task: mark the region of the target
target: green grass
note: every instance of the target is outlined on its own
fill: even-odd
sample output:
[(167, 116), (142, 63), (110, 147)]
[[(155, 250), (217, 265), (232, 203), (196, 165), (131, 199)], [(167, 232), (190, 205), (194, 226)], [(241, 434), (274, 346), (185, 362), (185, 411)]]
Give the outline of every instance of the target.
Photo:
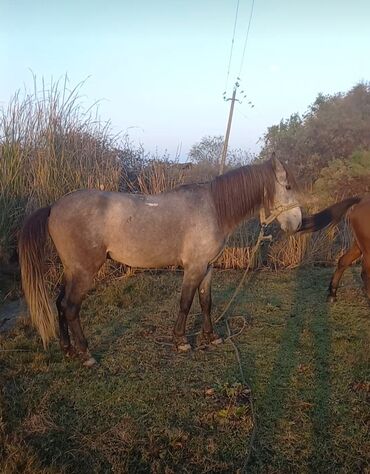
[[(240, 472), (245, 460), (253, 427), (248, 393), (240, 382), (239, 369), (232, 346), (228, 343), (210, 350), (198, 350), (182, 355), (175, 353), (170, 345), (157, 344), (170, 338), (178, 303), (181, 279), (179, 274), (141, 274), (98, 287), (83, 304), (82, 318), (92, 351), (99, 361), (98, 368), (87, 370), (78, 363), (64, 360), (56, 343), (45, 353), (35, 332), (21, 319), (12, 334), (0, 339), (1, 416), (0, 421), (0, 472), (125, 473)], [(338, 303), (329, 306), (325, 301), (326, 289), (332, 269), (312, 268), (292, 271), (254, 273), (249, 284), (239, 295), (230, 313), (232, 330), (238, 332), (243, 317), (247, 325), (235, 340), (240, 350), (244, 373), (252, 388), (257, 418), (257, 432), (246, 472), (262, 473), (304, 472), (365, 472), (368, 465), (369, 381), (369, 304), (362, 293), (358, 267), (347, 272), (340, 291)], [(215, 316), (221, 312), (241, 276), (241, 272), (221, 271), (215, 274), (213, 289)], [(200, 328), (199, 307), (194, 305), (188, 326), (189, 333)], [(225, 335), (225, 326), (220, 322), (217, 329)], [(28, 352), (10, 352), (19, 348)]]

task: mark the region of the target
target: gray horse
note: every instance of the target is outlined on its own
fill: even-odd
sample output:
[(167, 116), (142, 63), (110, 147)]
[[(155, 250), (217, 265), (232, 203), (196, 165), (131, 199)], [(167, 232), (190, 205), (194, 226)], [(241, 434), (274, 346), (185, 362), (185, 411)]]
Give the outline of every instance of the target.
[[(47, 233), (51, 237), (64, 268), (63, 284), (56, 302), (58, 312), (60, 345), (64, 353), (71, 356), (78, 354), (89, 367), (95, 363), (88, 350), (88, 346), (80, 324), (79, 313), (82, 300), (93, 284), (94, 277), (105, 261), (107, 257), (133, 267), (158, 268), (174, 265), (183, 267), (184, 271), (179, 312), (174, 329), (174, 342), (179, 350), (189, 350), (190, 346), (185, 336), (186, 320), (197, 288), (204, 318), (202, 329), (204, 340), (208, 343), (217, 343), (221, 341), (213, 329), (211, 319), (211, 282), (212, 264), (221, 253), (229, 236), (240, 222), (261, 209), (268, 213), (279, 211), (277, 218), (283, 231), (295, 232), (302, 223), (301, 211), (297, 202), (295, 180), (286, 168), (274, 157), (268, 161), (235, 169), (206, 183), (180, 186), (174, 190), (155, 195), (144, 195), (88, 190), (80, 190), (66, 195), (51, 206), (39, 209), (27, 218), (20, 235), (19, 248), (23, 288), (33, 323), (38, 330), (45, 346), (56, 333), (55, 321), (44, 283), (42, 264)], [(74, 346), (71, 345), (69, 332), (73, 338)]]

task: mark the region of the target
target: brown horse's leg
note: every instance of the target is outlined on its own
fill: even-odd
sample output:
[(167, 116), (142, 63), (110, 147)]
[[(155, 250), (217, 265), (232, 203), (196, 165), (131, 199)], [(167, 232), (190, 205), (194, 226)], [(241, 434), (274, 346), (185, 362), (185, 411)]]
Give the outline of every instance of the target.
[(65, 294), (65, 288), (64, 284), (61, 288), (59, 295), (56, 301), (57, 311), (58, 309), (59, 332), (59, 336), (60, 346), (63, 352), (68, 356), (74, 356), (74, 351), (73, 347), (70, 342), (67, 319), (66, 318), (62, 302), (64, 298)]
[(83, 333), (80, 321), (79, 313), (81, 304), (87, 292), (91, 288), (93, 281), (93, 276), (89, 274), (80, 272), (67, 279), (66, 285), (65, 296), (63, 300), (62, 305), (66, 319), (74, 341), (76, 351), (83, 361), (85, 366), (92, 366), (97, 362), (92, 358), (88, 348), (87, 341)]
[(362, 271), (361, 276), (364, 283), (365, 291), (370, 300), (370, 253), (368, 254), (364, 254), (364, 257), (362, 267)]
[(203, 279), (206, 272), (206, 268), (198, 269), (189, 268), (184, 270), (184, 274), (180, 302), (180, 310), (175, 325), (173, 334), (174, 336), (174, 341), (179, 351), (187, 351), (191, 349), (191, 347), (185, 335), (186, 323), (187, 317), (193, 301), (196, 290)]
[(361, 256), (361, 251), (356, 242), (355, 242), (349, 250), (339, 259), (337, 267), (333, 275), (329, 286), (329, 290), (328, 301), (332, 302), (336, 301), (336, 295), (340, 280), (345, 270), (357, 259)]
[(211, 290), (212, 266), (209, 266), (205, 276), (200, 284), (198, 288), (199, 301), (203, 314), (202, 337), (204, 341), (208, 344), (210, 343), (215, 344), (221, 343), (222, 339), (213, 331), (213, 327), (211, 317), (211, 307), (212, 303)]

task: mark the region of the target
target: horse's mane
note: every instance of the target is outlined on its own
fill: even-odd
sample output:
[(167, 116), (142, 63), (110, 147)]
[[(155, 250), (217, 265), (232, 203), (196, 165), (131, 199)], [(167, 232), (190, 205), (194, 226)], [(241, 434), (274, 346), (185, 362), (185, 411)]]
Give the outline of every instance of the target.
[(274, 200), (276, 177), (271, 159), (262, 163), (245, 166), (237, 169), (232, 170), (223, 175), (216, 177), (210, 184), (210, 190), (215, 206), (219, 223), (222, 228), (227, 229), (232, 229), (244, 218), (252, 215), (263, 205), (269, 208), (272, 206)]

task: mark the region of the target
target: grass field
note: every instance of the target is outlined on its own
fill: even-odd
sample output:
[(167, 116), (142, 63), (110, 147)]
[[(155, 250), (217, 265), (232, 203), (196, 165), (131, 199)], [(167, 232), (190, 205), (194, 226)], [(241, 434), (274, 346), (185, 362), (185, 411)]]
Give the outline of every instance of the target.
[[(88, 371), (77, 362), (64, 360), (55, 342), (45, 353), (39, 339), (21, 318), (12, 333), (0, 337), (0, 471), (6, 473), (147, 473), (241, 473), (249, 449), (253, 425), (248, 387), (242, 385), (233, 347), (229, 342), (215, 348), (179, 355), (168, 345), (157, 342), (170, 340), (179, 297), (181, 275), (177, 273), (145, 273), (98, 286), (83, 305), (82, 318), (91, 349), (100, 365)], [(239, 295), (229, 314), (232, 332), (242, 331), (234, 340), (240, 350), (243, 369), (252, 391), (257, 422), (257, 430), (245, 472), (266, 473), (346, 473), (369, 472), (369, 397), (370, 385), (369, 362), (369, 303), (363, 295), (359, 267), (353, 267), (344, 277), (337, 304), (329, 305), (324, 301), (332, 268), (302, 268), (292, 271), (254, 273), (246, 288)], [(241, 276), (238, 271), (220, 271), (215, 274), (213, 290), (215, 316), (221, 313)], [(198, 304), (193, 306), (188, 326), (189, 332), (196, 332), (200, 326)], [(217, 330), (225, 336), (225, 323), (219, 322)]]

